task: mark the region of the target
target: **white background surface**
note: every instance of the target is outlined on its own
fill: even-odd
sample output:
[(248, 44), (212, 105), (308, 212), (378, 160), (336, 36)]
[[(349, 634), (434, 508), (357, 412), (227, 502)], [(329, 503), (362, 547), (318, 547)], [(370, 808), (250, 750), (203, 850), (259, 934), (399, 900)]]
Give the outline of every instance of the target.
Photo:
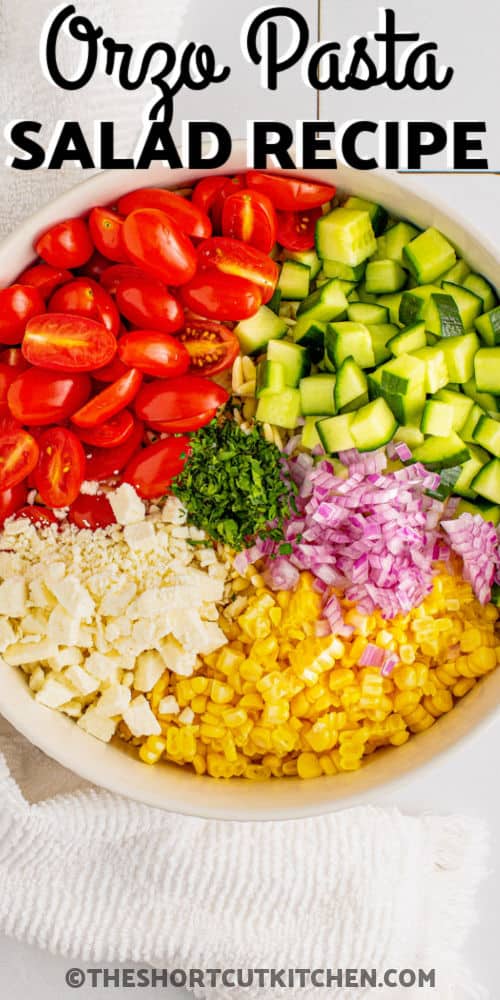
[[(467, 948), (467, 960), (475, 969), (478, 980), (490, 988), (493, 999), (497, 994), (498, 940), (498, 900), (500, 896), (500, 869), (498, 863), (500, 840), (500, 805), (496, 762), (500, 740), (500, 721), (473, 744), (438, 763), (435, 770), (408, 781), (406, 788), (398, 793), (380, 793), (373, 798), (376, 805), (395, 805), (410, 813), (430, 812), (441, 813), (465, 812), (483, 817), (489, 824), (492, 836), (490, 874), (479, 896), (479, 922)], [(193, 0), (183, 37), (211, 42), (221, 60), (228, 60), (233, 68), (231, 80), (215, 91), (215, 97), (193, 93), (178, 98), (176, 118), (216, 118), (232, 129), (234, 137), (243, 136), (245, 118), (314, 119), (317, 114), (316, 94), (304, 87), (296, 70), (290, 71), (277, 94), (270, 96), (258, 88), (256, 72), (238, 57), (240, 27), (245, 15), (259, 5), (248, 0)], [(64, 971), (71, 965), (88, 964), (55, 957), (0, 937), (0, 996), (13, 1000), (67, 1000), (73, 994), (85, 1000), (131, 995), (129, 990), (69, 989), (64, 982)], [(499, 177), (421, 176), (410, 182), (444, 198), (496, 243), (500, 226)], [(322, 0), (321, 27), (323, 38), (341, 38), (351, 30), (366, 31), (371, 25), (361, 23), (344, 30), (350, 2)], [(427, 2), (421, 4), (423, 13), (422, 30), (440, 41), (446, 24), (446, 37), (450, 39), (449, 1), (441, 6)], [(476, 88), (486, 95), (496, 92), (488, 83), (494, 70), (498, 74), (497, 63), (478, 54)], [(339, 110), (331, 95), (321, 101), (320, 118), (361, 116), (344, 102)], [(303, 0), (296, 6), (308, 17), (314, 42), (319, 21), (317, 0)], [(377, 111), (373, 105), (361, 113), (365, 117), (403, 117), (403, 111), (381, 107)], [(495, 123), (496, 110), (481, 107), (481, 111), (469, 104), (466, 112), (477, 117), (491, 115), (490, 129)], [(362, 0), (357, 7), (374, 18), (377, 5), (370, 0)], [(180, 990), (162, 991), (162, 996), (182, 1000), (189, 995)], [(157, 990), (142, 989), (139, 994), (146, 1000), (159, 995)], [(466, 117), (453, 109), (433, 117)], [(485, 15), (495, 7), (484, 0), (477, 0)], [(462, 0), (452, 5), (456, 13), (470, 7)], [(406, 117), (425, 117), (413, 107)], [(469, 45), (461, 50), (456, 36), (457, 53), (471, 52)], [(455, 52), (445, 54), (448, 60), (458, 62)], [(161, 23), (151, 36), (161, 38)], [(415, 15), (406, 27), (416, 28)], [(484, 30), (484, 19), (478, 20)], [(483, 39), (490, 37), (485, 29)]]

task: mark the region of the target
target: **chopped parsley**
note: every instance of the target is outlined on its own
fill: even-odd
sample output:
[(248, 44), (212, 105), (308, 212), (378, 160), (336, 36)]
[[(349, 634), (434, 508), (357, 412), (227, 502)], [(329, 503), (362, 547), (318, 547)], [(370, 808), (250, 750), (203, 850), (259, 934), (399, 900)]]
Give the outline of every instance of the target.
[(182, 472), (173, 482), (172, 491), (183, 503), (193, 524), (207, 533), (211, 538), (239, 550), (251, 544), (253, 538), (259, 535), (281, 543), (283, 539), (282, 525), (295, 507), (296, 486), (289, 478), (284, 460), (278, 448), (264, 440), (256, 429), (245, 434), (233, 420), (214, 421), (195, 432), (190, 439), (190, 453)]

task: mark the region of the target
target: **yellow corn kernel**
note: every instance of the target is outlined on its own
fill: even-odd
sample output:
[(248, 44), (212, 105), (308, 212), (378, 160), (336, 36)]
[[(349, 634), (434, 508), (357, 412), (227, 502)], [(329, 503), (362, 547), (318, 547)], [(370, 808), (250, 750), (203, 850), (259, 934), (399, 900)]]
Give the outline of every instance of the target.
[(337, 732), (325, 723), (318, 720), (312, 727), (306, 736), (306, 742), (310, 745), (311, 749), (317, 753), (321, 753), (332, 749), (336, 744), (338, 735)]
[(142, 761), (147, 764), (152, 765), (158, 762), (164, 752), (167, 745), (165, 739), (159, 736), (150, 736), (146, 741), (139, 749), (139, 756)]
[(193, 691), (196, 695), (201, 695), (207, 692), (208, 687), (210, 683), (210, 678), (199, 675), (191, 677), (191, 684)]
[(288, 721), (290, 714), (290, 706), (288, 702), (284, 700), (273, 703), (266, 703), (262, 713), (262, 721), (263, 725), (278, 725)]
[(194, 756), (192, 762), (195, 772), (199, 775), (203, 775), (206, 771), (207, 767), (205, 758), (199, 753)]
[(411, 691), (407, 690), (405, 691), (399, 692), (395, 695), (393, 705), (395, 711), (404, 717), (416, 707), (420, 699), (421, 695), (420, 690)]
[(261, 781), (268, 780), (271, 776), (271, 771), (270, 767), (264, 765), (250, 764), (245, 768), (245, 776), (249, 779), (255, 781)]
[(224, 726), (212, 725), (207, 723), (203, 723), (200, 727), (200, 737), (204, 739), (220, 739), (224, 737), (226, 731)]
[(415, 689), (417, 686), (417, 671), (414, 666), (405, 665), (405, 666), (395, 668), (392, 675), (396, 687), (401, 691)]
[(329, 686), (332, 691), (342, 690), (346, 686), (351, 684), (355, 679), (354, 671), (341, 667), (332, 670), (329, 681)]
[(230, 762), (235, 762), (237, 759), (237, 753), (235, 744), (233, 738), (230, 733), (227, 733), (222, 740), (221, 743), (225, 758)]
[(325, 755), (320, 756), (319, 760), (322, 770), (325, 775), (332, 776), (338, 773), (337, 769), (333, 761), (329, 755), (323, 754)]
[(214, 679), (211, 683), (210, 698), (216, 704), (221, 705), (226, 704), (232, 701), (234, 695), (234, 691), (228, 684), (224, 684)]
[(283, 764), (281, 760), (277, 755), (269, 753), (265, 755), (262, 760), (263, 765), (269, 768), (273, 777), (281, 777), (283, 773)]
[(390, 738), (389, 742), (394, 746), (400, 746), (407, 742), (410, 737), (410, 733), (406, 730), (401, 730), (401, 731), (394, 733)]
[(197, 714), (202, 715), (206, 710), (207, 702), (207, 698), (201, 695), (198, 695), (192, 699), (191, 703), (191, 707), (193, 711)]
[(238, 703), (238, 707), (248, 710), (253, 710), (257, 711), (262, 709), (264, 705), (263, 697), (256, 691), (250, 694), (250, 692), (242, 696)]
[(321, 764), (317, 756), (313, 753), (307, 752), (302, 752), (297, 759), (297, 772), (299, 776), (304, 779), (317, 778), (323, 773)]
[(476, 683), (475, 679), (471, 678), (463, 678), (456, 683), (452, 690), (455, 697), (460, 698), (467, 694), (475, 685)]
[(151, 692), (150, 699), (151, 708), (155, 712), (157, 709), (159, 704), (166, 692), (169, 683), (170, 675), (169, 671), (167, 669), (155, 684)]
[(222, 715), (222, 719), (225, 725), (229, 728), (237, 728), (247, 721), (248, 718), (246, 710), (240, 708), (233, 708), (225, 709)]
[(474, 650), (468, 657), (469, 666), (474, 675), (481, 675), (492, 671), (496, 666), (496, 654), (494, 649), (482, 646), (478, 649)]
[(251, 735), (252, 741), (257, 750), (267, 752), (272, 750), (272, 740), (270, 731), (262, 726), (254, 726)]
[(287, 725), (281, 725), (271, 731), (271, 739), (273, 747), (278, 753), (285, 754), (291, 752), (297, 745), (298, 739), (297, 734), (291, 726)]
[(399, 648), (399, 656), (402, 663), (409, 665), (414, 663), (416, 657), (414, 647), (408, 644), (402, 644)]
[(465, 653), (470, 653), (478, 649), (481, 645), (481, 631), (477, 628), (468, 628), (462, 634), (460, 640), (460, 648)]

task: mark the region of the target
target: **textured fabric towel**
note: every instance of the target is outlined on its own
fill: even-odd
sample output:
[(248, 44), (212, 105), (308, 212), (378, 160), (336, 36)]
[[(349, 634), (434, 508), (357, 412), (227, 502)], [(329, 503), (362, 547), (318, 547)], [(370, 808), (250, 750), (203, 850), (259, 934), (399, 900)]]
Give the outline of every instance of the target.
[(194, 991), (196, 996), (224, 1000), (233, 997), (311, 1000), (320, 994), (340, 1000), (374, 996), (386, 999), (432, 996), (439, 1000), (481, 1000), (485, 994), (471, 983), (461, 960), (462, 946), (473, 919), (473, 895), (484, 867), (485, 839), (482, 823), (459, 817), (408, 818), (393, 810), (362, 808), (302, 821), (264, 824), (242, 824), (200, 820), (166, 814), (85, 785), (35, 751), (3, 724), (0, 744), (0, 931), (88, 963), (145, 962), (165, 969), (315, 969), (436, 969), (437, 988), (431, 991), (406, 989), (340, 990), (302, 989), (217, 988)]

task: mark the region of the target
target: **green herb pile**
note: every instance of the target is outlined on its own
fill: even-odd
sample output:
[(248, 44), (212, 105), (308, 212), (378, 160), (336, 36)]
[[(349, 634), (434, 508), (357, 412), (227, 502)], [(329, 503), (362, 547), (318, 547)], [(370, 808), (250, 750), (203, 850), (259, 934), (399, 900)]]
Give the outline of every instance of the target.
[(213, 540), (219, 541), (239, 550), (246, 547), (258, 534), (279, 542), (283, 537), (282, 526), (294, 506), (295, 485), (286, 474), (286, 467), (279, 449), (262, 438), (256, 429), (246, 435), (232, 420), (214, 421), (193, 434), (190, 439), (191, 452), (181, 473), (172, 483), (172, 490), (188, 511), (190, 521), (197, 527), (204, 530)]

